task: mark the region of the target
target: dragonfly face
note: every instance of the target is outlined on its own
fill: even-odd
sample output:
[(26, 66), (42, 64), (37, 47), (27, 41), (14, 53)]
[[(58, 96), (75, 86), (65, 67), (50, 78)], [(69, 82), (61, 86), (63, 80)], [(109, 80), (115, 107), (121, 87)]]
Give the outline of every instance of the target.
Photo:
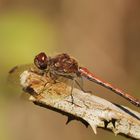
[(40, 53), (36, 56), (35, 55), (34, 62), (35, 66), (36, 64), (36, 67), (42, 70), (47, 69), (48, 64), (49, 60), (49, 59), (45, 53), (42, 52)]

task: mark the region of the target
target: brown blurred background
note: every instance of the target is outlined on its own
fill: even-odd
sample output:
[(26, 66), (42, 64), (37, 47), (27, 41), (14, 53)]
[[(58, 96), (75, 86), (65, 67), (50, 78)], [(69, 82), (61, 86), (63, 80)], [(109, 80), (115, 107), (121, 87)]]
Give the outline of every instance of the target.
[[(20, 98), (21, 92), (21, 88), (7, 85), (7, 77), (9, 69), (16, 65), (32, 63), (35, 55), (41, 51), (44, 51), (50, 55), (51, 55), (61, 52), (65, 52), (75, 57), (81, 65), (85, 66), (102, 78), (121, 88), (139, 98), (140, 88), (140, 66), (139, 62), (140, 56), (140, 0), (99, 0), (47, 0), (34, 0), (29, 1), (25, 0), (0, 0), (0, 140), (65, 140), (63, 139), (72, 140), (77, 140), (110, 139), (127, 139), (121, 136), (115, 137), (112, 133), (99, 129), (98, 130), (98, 135), (94, 134), (90, 126), (88, 129), (79, 122), (75, 121), (71, 122), (69, 125), (65, 125), (66, 117), (54, 112), (35, 106), (27, 100), (23, 100)], [(126, 105), (138, 111), (138, 109), (120, 97), (107, 90), (85, 80), (85, 88), (92, 90), (95, 95), (102, 97), (116, 103)]]

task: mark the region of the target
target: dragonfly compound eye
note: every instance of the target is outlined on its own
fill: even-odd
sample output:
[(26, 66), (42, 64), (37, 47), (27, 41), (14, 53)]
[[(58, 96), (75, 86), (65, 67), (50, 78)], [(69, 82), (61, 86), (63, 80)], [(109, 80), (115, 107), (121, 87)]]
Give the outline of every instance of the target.
[(34, 63), (39, 69), (43, 70), (47, 68), (48, 60), (48, 58), (44, 52), (39, 53), (36, 57), (35, 55), (34, 61)]

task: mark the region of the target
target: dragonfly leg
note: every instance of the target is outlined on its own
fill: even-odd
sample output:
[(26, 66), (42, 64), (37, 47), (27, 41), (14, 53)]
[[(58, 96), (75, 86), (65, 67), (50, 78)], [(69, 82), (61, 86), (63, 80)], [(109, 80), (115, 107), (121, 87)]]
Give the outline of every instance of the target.
[(72, 102), (73, 105), (74, 103), (74, 99), (72, 94), (75, 82), (75, 79), (72, 80), (72, 81), (70, 94)]
[(55, 73), (53, 73), (49, 72), (49, 74), (48, 72), (49, 76), (53, 82), (54, 84), (59, 82), (58, 79), (59, 77), (60, 76)]
[(81, 81), (81, 85), (75, 78), (75, 82), (82, 91), (86, 93), (92, 93), (92, 91), (88, 91), (83, 88), (83, 79), (84, 78), (80, 77)]

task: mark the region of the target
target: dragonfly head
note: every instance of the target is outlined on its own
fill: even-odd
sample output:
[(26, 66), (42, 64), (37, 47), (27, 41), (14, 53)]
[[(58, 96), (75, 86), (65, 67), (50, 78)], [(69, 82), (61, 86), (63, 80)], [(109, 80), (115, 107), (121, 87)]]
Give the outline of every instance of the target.
[(35, 66), (40, 69), (42, 70), (47, 69), (48, 64), (49, 60), (49, 56), (48, 58), (47, 55), (43, 52), (39, 53), (39, 54), (35, 56), (34, 61)]

